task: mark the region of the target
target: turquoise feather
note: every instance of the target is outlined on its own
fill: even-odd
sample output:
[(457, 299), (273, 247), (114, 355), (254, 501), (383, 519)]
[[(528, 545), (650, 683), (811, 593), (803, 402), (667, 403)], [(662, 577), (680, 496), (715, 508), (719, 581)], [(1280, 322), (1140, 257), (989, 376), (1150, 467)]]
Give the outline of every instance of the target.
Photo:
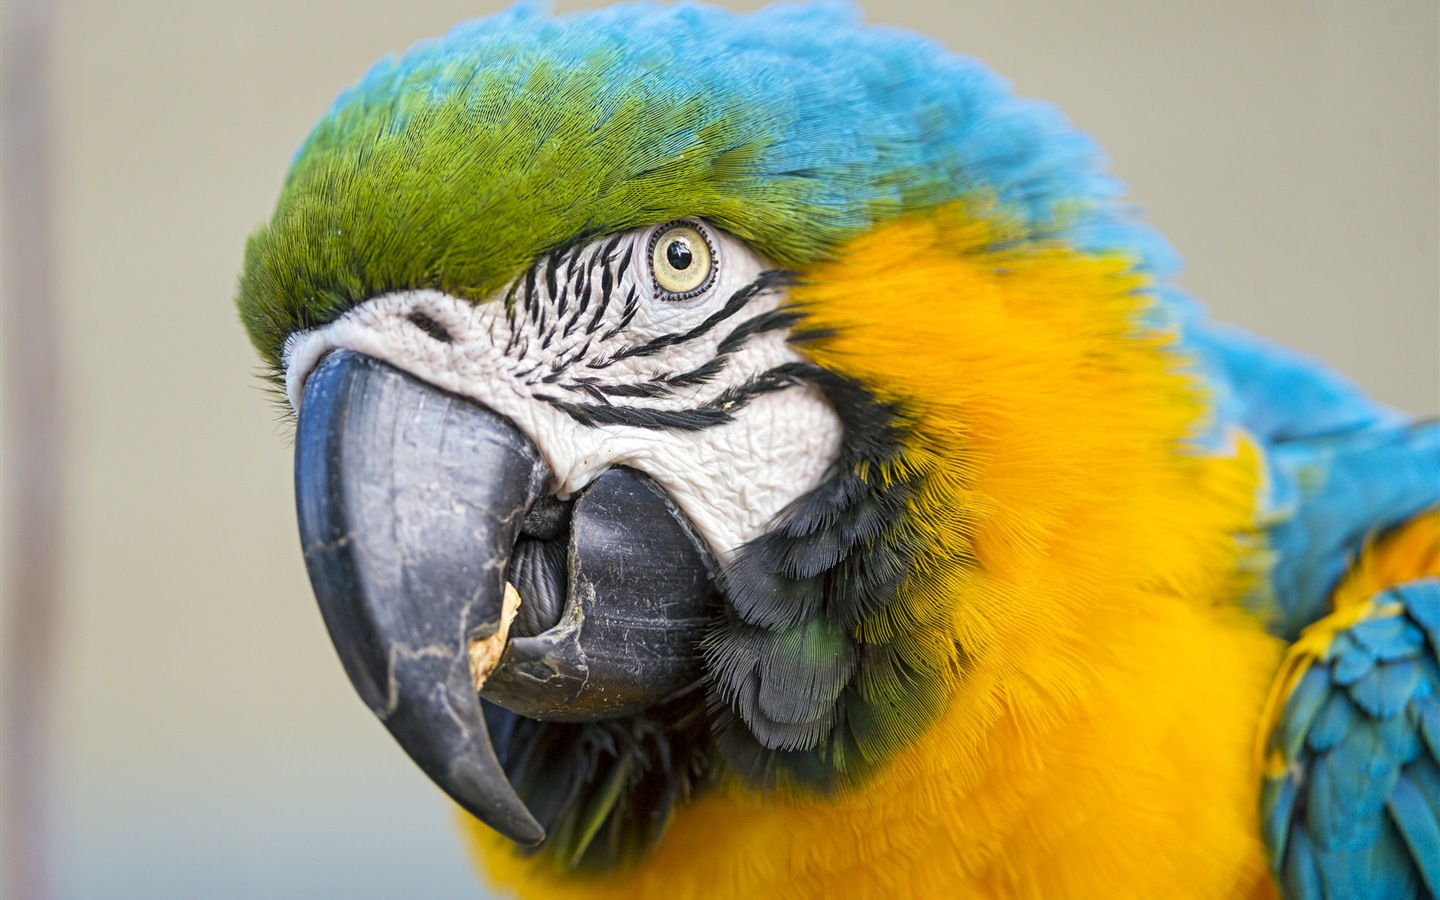
[(1271, 744), (1287, 761), (1282, 773), (1267, 780), (1262, 791), (1262, 831), (1272, 854), (1272, 866), (1288, 898), (1417, 898), (1430, 895), (1440, 873), (1440, 741), (1439, 645), (1425, 625), (1440, 617), (1440, 579), (1420, 579), (1389, 589), (1375, 599), (1375, 613), (1336, 635), (1325, 657), (1306, 672), (1290, 697)]

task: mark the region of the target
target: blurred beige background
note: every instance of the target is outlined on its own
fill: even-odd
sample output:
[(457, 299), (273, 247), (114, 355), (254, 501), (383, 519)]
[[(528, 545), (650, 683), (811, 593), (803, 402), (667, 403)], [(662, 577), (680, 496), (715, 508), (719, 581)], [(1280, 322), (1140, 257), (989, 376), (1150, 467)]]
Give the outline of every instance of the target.
[[(442, 801), (355, 698), (328, 643), (300, 563), (290, 492), (290, 449), (230, 304), (245, 235), (269, 214), (292, 152), (334, 95), (378, 56), (501, 5), (483, 0), (166, 2), (63, 0), (59, 41), (59, 275), (66, 350), (68, 536), (56, 733), (54, 866), (61, 898), (363, 898), (480, 896)], [(1019, 92), (1051, 99), (1106, 146), (1132, 195), (1188, 261), (1183, 283), (1217, 315), (1326, 359), (1395, 405), (1424, 416), (1440, 412), (1440, 274), (1437, 270), (1437, 6), (1434, 0), (1294, 0), (1155, 3), (1148, 0), (895, 0), (865, 3), (868, 19), (924, 31), (1008, 74)]]

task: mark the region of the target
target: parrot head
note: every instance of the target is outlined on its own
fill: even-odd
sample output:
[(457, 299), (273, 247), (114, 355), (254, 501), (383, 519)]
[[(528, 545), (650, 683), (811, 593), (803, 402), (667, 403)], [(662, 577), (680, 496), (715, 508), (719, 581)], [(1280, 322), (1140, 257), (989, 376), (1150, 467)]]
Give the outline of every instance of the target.
[(1040, 264), (1029, 248), (1126, 257), (1102, 273), (1123, 299), (1161, 251), (1116, 205), (1090, 145), (1046, 106), (1017, 101), (983, 68), (916, 36), (861, 26), (847, 7), (779, 7), (744, 17), (701, 7), (640, 5), (554, 19), (526, 8), (469, 24), (380, 63), (335, 102), (300, 149), (272, 220), (250, 238), (237, 301), (244, 323), (296, 417), (296, 492), (303, 552), (325, 622), (354, 688), (416, 763), (463, 808), (518, 843), (540, 846), (569, 866), (607, 866), (653, 847), (670, 813), (721, 780), (825, 792), (850, 787), (922, 732), (983, 640), (960, 641), (937, 585), (975, 565), (974, 522), (986, 504), (956, 502), (985, 453), (985, 428), (937, 437), (925, 386), (945, 372), (877, 373), (870, 362), (965, 348), (955, 324), (970, 286), (926, 261), (967, 259), (990, 279)]

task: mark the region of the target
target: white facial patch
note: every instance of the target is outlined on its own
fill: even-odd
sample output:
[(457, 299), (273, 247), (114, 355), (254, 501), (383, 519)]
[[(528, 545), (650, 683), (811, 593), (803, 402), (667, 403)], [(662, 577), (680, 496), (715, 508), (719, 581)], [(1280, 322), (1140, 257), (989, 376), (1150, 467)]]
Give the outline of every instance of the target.
[(371, 299), (321, 328), (295, 334), (287, 341), (284, 358), (288, 399), (298, 413), (307, 375), (328, 351), (343, 347), (386, 362), (435, 386), (472, 399), (509, 419), (533, 441), (554, 473), (553, 493), (569, 498), (610, 466), (630, 466), (661, 484), (722, 561), (765, 530), (776, 512), (818, 485), (838, 456), (843, 428), (821, 389), (804, 379), (808, 364), (786, 343), (791, 320), (781, 308), (784, 283), (745, 244), (701, 223), (691, 221), (709, 241), (712, 259), (692, 258), (715, 267), (707, 289), (678, 300), (655, 280), (653, 239), (669, 225), (629, 232), (550, 254), (514, 284), (478, 305), (434, 290), (398, 292)]

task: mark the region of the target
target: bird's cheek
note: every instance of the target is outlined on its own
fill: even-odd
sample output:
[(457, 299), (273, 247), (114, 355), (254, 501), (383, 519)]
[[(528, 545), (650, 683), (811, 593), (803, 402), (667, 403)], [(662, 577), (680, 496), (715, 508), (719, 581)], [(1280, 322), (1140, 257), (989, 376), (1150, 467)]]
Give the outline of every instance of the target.
[(820, 484), (838, 458), (844, 430), (832, 406), (818, 388), (806, 385), (754, 400), (733, 423), (680, 437), (674, 444), (656, 444), (651, 451), (627, 463), (653, 477), (704, 538), (716, 556), (725, 561), (741, 546), (767, 532), (779, 511)]

